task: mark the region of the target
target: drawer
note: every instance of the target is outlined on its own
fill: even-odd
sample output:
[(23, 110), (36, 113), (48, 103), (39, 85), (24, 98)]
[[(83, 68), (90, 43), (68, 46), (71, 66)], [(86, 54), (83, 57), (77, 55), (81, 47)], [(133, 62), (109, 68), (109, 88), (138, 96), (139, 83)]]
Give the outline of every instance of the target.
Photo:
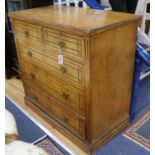
[(41, 47), (42, 40), (41, 39), (41, 30), (42, 30), (41, 26), (39, 26), (35, 25), (20, 21), (14, 21), (14, 30), (17, 41), (18, 42), (23, 45), (32, 46), (36, 46), (34, 47), (38, 46)]
[(62, 53), (65, 57), (70, 58), (73, 60), (78, 61), (84, 61), (85, 57), (85, 53), (84, 40), (82, 37), (75, 36), (70, 34), (55, 30), (47, 28), (43, 28), (44, 39), (44, 43), (46, 50), (45, 49), (45, 54), (50, 55), (52, 54), (57, 55), (59, 54), (59, 48), (62, 47)]
[(22, 46), (18, 46), (19, 53), (21, 58), (26, 60), (38, 66), (39, 66), (45, 70), (46, 70), (50, 73), (51, 73), (60, 78), (68, 82), (76, 83), (74, 84), (81, 86), (79, 87), (84, 87), (84, 69), (83, 65), (76, 63), (65, 58), (64, 60), (64, 64), (62, 65), (58, 64), (57, 58), (52, 57), (48, 57), (42, 54), (41, 51), (37, 52), (39, 51), (29, 49)]
[(62, 81), (57, 79), (56, 77), (52, 76), (46, 72), (33, 65), (29, 64), (24, 61), (22, 61), (22, 66), (23, 64), (22, 70), (23, 74), (23, 78), (31, 83), (32, 83), (38, 87), (39, 87), (55, 98), (59, 103), (60, 104), (67, 107), (72, 109), (78, 112), (78, 113), (85, 114), (85, 103), (84, 92), (69, 85)]
[(84, 139), (85, 137), (85, 123), (84, 119), (75, 114), (70, 111), (68, 111), (64, 108), (61, 106), (57, 104), (55, 104), (55, 100), (50, 96), (41, 90), (32, 85), (31, 84), (24, 81), (24, 86), (27, 99), (28, 98), (43, 110), (55, 119), (60, 123), (73, 132), (79, 136)]

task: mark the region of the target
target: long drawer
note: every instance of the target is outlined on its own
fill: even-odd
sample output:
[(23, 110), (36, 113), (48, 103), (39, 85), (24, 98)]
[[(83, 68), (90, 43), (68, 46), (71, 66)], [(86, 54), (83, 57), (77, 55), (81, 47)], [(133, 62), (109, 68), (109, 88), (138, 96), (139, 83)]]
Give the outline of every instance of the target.
[(33, 65), (30, 64), (23, 60), (21, 60), (22, 62), (22, 68), (23, 76), (22, 78), (39, 87), (55, 98), (61, 104), (64, 106), (72, 109), (79, 113), (84, 115), (85, 113), (85, 101), (84, 92), (78, 89), (67, 84), (61, 80), (58, 80), (56, 77), (52, 76), (46, 72)]
[(83, 62), (85, 58), (85, 54), (84, 39), (81, 37), (75, 36), (64, 32), (52, 29), (46, 28), (44, 26), (43, 30), (44, 38), (44, 44), (46, 49), (45, 53), (50, 55), (53, 54), (58, 55), (59, 53), (59, 48), (62, 47), (62, 54), (66, 57), (73, 59), (71, 60), (79, 61)]
[(79, 85), (80, 87), (84, 87), (84, 69), (83, 65), (76, 63), (65, 58), (64, 60), (64, 64), (62, 65), (58, 64), (57, 58), (52, 57), (48, 57), (42, 54), (42, 51), (38, 51), (33, 49), (33, 50), (19, 45), (18, 48), (21, 59), (24, 59), (38, 66), (39, 66), (45, 70), (46, 70), (50, 73), (52, 73), (56, 76), (57, 76), (63, 80), (67, 81), (65, 82), (70, 82), (76, 84), (74, 85)]
[(67, 111), (59, 105), (57, 104), (55, 104), (55, 100), (50, 96), (41, 90), (37, 88), (29, 83), (25, 81), (24, 80), (24, 84), (26, 96), (29, 100), (33, 102), (37, 105), (43, 110), (45, 111), (51, 116), (55, 119), (65, 127), (72, 131), (73, 132), (80, 137), (80, 138), (85, 139), (85, 120), (79, 117), (73, 113), (69, 111)]
[(28, 47), (32, 46), (37, 47), (41, 47), (42, 43), (42, 34), (41, 36), (42, 32), (41, 34), (42, 30), (42, 27), (40, 26), (35, 25), (21, 21), (14, 21), (14, 30), (13, 28), (17, 40), (20, 44), (30, 46)]

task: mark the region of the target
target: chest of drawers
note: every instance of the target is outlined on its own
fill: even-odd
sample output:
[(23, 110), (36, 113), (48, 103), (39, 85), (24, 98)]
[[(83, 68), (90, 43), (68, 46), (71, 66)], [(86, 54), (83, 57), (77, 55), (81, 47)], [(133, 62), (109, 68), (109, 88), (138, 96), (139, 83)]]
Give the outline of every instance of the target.
[[(137, 27), (141, 19), (139, 16), (108, 11), (100, 11), (89, 9), (76, 8), (61, 6), (50, 6), (46, 7), (38, 8), (15, 12), (10, 15), (12, 19), (15, 38), (22, 75), (25, 92), (25, 102), (52, 125), (85, 151), (90, 152), (94, 151), (110, 139), (128, 125), (131, 92), (132, 86), (135, 53), (136, 49), (136, 37)], [(58, 62), (58, 55), (63, 56), (63, 62)]]

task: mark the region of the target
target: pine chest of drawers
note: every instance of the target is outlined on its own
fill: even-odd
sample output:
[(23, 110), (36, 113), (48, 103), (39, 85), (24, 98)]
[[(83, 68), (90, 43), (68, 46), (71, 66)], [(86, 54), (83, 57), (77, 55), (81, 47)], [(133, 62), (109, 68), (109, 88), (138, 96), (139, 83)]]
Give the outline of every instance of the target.
[[(61, 6), (49, 6), (40, 8), (19, 11), (11, 14), (17, 49), (25, 92), (25, 100), (27, 105), (31, 107), (56, 128), (70, 139), (77, 145), (87, 152), (91, 152), (95, 150), (110, 139), (128, 125), (130, 101), (132, 85), (134, 64), (137, 27), (141, 19), (139, 16), (121, 13), (116, 13), (109, 11), (100, 11), (89, 9), (76, 8)], [(57, 55), (60, 55), (59, 60)]]

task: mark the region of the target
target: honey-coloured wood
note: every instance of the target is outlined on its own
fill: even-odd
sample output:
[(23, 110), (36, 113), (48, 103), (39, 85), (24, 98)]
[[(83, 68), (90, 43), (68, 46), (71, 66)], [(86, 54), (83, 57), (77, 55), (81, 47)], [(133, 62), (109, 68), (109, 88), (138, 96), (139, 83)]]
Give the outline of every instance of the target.
[[(136, 38), (137, 28), (141, 20), (140, 16), (117, 12), (67, 7), (63, 6), (50, 6), (45, 7), (20, 11), (10, 14), (12, 18), (15, 37), (22, 74), (22, 79), (24, 84), (25, 94), (25, 102), (35, 111), (46, 120), (55, 128), (61, 132), (78, 146), (87, 152), (93, 152), (109, 140), (127, 126), (129, 121), (129, 112), (134, 66), (136, 47)], [(63, 63), (58, 62), (58, 54), (63, 55)]]
[(134, 68), (134, 62), (135, 52), (130, 51), (136, 51), (135, 42), (136, 42), (137, 22), (131, 24), (127, 24), (103, 33), (98, 34), (90, 37), (90, 80), (91, 86), (90, 90), (91, 102), (91, 107), (90, 111), (92, 111), (91, 115), (89, 116), (91, 120), (90, 126), (91, 136), (91, 141), (96, 141), (96, 139), (101, 138), (102, 134), (108, 132), (110, 128), (116, 126), (124, 120), (129, 118), (130, 100), (131, 96), (132, 84)]
[[(50, 131), (52, 135), (53, 135), (58, 138), (54, 139), (57, 143), (57, 139), (58, 139), (59, 140), (58, 144), (59, 143), (60, 145), (63, 144), (63, 146), (66, 150), (68, 149), (70, 150), (69, 153), (72, 152), (75, 154), (86, 155), (88, 154), (86, 153), (76, 145), (63, 134), (60, 133), (55, 127), (51, 126), (51, 122), (46, 122), (48, 121), (39, 115), (41, 114), (38, 114), (32, 109), (28, 106), (27, 105), (24, 100), (25, 92), (24, 94), (23, 82), (19, 79), (17, 79), (14, 77), (8, 80), (6, 78), (5, 83), (5, 88), (6, 96), (10, 98), (15, 102), (17, 106), (21, 107), (24, 111), (32, 117), (33, 117), (35, 121), (39, 122), (39, 126), (43, 127), (46, 131)], [(61, 144), (60, 144), (59, 142), (61, 142)]]
[(41, 47), (41, 42), (42, 44), (41, 39), (42, 39), (41, 36), (42, 38), (41, 33), (41, 26), (39, 26), (32, 24), (27, 23), (20, 21), (15, 21), (16, 28), (15, 26), (14, 29), (14, 33), (16, 33), (16, 37), (17, 41), (25, 45), (26, 43), (29, 47), (30, 46), (32, 45)]
[(53, 54), (57, 55), (58, 53), (60, 43), (62, 47), (62, 54), (66, 57), (71, 58), (73, 60), (78, 61), (82, 63), (83, 62), (85, 57), (84, 46), (84, 39), (81, 37), (80, 37), (66, 33), (60, 31), (47, 28), (45, 28), (43, 29), (44, 37), (45, 49), (45, 54), (49, 55)]
[(45, 27), (46, 24), (46, 26), (54, 28), (58, 30), (66, 30), (69, 32), (76, 33), (77, 35), (77, 30), (79, 35), (79, 36), (86, 33), (95, 33), (101, 30), (102, 31), (105, 29), (111, 28), (111, 26), (118, 26), (129, 22), (132, 20), (136, 20), (140, 18), (140, 16), (125, 13), (113, 12), (111, 11), (95, 10), (87, 8), (78, 8), (53, 5), (55, 6), (51, 6), (32, 9), (19, 11), (12, 13), (9, 15), (15, 19), (24, 20), (31, 22), (36, 22), (34, 23), (38, 24), (42, 23)]
[(39, 52), (35, 49), (28, 48), (20, 45), (19, 43), (18, 46), (19, 44), (18, 48), (20, 52), (20, 58), (26, 60), (30, 63), (37, 64), (35, 65), (39, 66), (45, 70), (46, 70), (50, 73), (57, 74), (58, 77), (65, 80), (65, 81), (69, 81), (75, 83), (75, 84), (80, 86), (81, 88), (84, 87), (84, 69), (82, 64), (79, 64), (73, 61), (69, 61), (71, 60), (67, 59), (64, 57), (64, 64), (62, 65), (58, 64), (58, 55), (52, 56), (52, 55), (47, 57), (45, 54), (43, 56), (43, 51), (39, 50)]
[[(76, 134), (83, 139), (85, 139), (85, 119), (82, 118), (69, 111), (65, 110), (65, 108), (62, 109), (60, 105), (55, 103), (54, 99), (50, 96), (44, 92), (38, 89), (27, 82), (24, 82), (24, 85), (26, 92), (25, 91), (28, 100), (29, 100), (38, 106), (45, 111), (52, 117), (62, 124), (63, 126), (68, 128), (72, 132)], [(40, 95), (41, 94), (43, 95)]]
[(26, 62), (22, 60), (22, 64), (23, 64), (22, 68), (23, 72), (23, 79), (42, 89), (59, 101), (60, 104), (66, 107), (70, 108), (70, 107), (72, 108), (80, 114), (86, 115), (85, 114), (85, 103), (84, 92), (68, 84), (67, 84), (61, 80), (56, 79), (58, 78), (53, 77), (47, 72), (41, 70), (35, 66), (27, 63)]

